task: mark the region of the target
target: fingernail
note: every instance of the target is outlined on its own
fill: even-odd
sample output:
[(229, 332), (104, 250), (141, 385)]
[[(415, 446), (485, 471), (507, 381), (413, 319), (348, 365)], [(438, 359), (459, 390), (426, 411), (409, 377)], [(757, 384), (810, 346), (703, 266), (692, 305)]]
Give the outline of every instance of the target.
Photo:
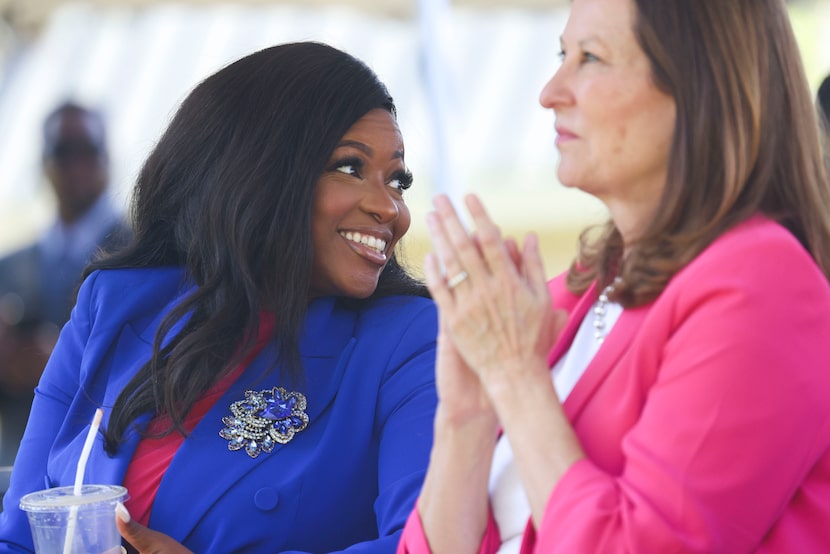
[(124, 523), (129, 523), (131, 519), (130, 514), (122, 502), (118, 502), (115, 509), (116, 514), (119, 519)]

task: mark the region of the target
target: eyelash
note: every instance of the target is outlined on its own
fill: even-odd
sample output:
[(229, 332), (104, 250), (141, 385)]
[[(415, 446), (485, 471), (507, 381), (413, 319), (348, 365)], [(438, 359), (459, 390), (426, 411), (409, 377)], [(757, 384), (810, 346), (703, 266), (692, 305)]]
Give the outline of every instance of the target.
[[(361, 178), (360, 172), (364, 165), (364, 161), (357, 157), (350, 157), (336, 161), (330, 167), (330, 171), (337, 171), (348, 175), (352, 175)], [(401, 170), (394, 173), (389, 182), (399, 181), (400, 186), (395, 188), (402, 192), (410, 188), (413, 182), (413, 176), (411, 172), (407, 170)], [(345, 168), (351, 168), (352, 172), (344, 171)]]

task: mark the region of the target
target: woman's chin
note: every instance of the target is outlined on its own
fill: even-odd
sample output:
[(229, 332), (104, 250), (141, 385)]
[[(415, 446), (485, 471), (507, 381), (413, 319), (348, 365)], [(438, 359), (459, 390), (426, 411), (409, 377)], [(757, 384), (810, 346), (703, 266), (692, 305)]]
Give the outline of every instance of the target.
[(342, 296), (357, 299), (364, 299), (369, 297), (374, 293), (377, 288), (378, 282), (377, 278), (373, 279), (357, 280), (343, 287), (342, 292)]

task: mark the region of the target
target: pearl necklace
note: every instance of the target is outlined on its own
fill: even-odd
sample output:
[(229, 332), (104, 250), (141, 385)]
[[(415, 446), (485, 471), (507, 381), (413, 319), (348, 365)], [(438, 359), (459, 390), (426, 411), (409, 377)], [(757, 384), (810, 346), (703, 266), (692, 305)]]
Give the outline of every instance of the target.
[(593, 309), (594, 317), (593, 328), (594, 326), (594, 337), (597, 342), (602, 343), (605, 338), (606, 334), (605, 328), (606, 324), (605, 318), (607, 310), (606, 310), (609, 300), (609, 296), (614, 292), (615, 288), (622, 280), (618, 275), (614, 281), (603, 289), (599, 296), (595, 306)]

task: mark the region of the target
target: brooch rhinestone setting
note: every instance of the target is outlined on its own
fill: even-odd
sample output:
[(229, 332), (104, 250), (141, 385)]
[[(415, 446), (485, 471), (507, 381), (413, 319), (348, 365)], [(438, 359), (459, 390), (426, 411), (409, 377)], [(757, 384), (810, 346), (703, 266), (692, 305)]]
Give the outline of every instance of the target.
[(245, 399), (231, 404), (230, 408), (232, 415), (223, 417), (222, 421), (225, 426), (218, 434), (228, 441), (228, 449), (232, 451), (243, 449), (252, 458), (256, 458), (262, 452), (270, 453), (277, 444), (285, 444), (292, 440), (295, 434), (306, 428), (309, 418), (305, 411), (307, 404), (306, 398), (302, 393), (288, 391), (281, 387), (259, 391), (245, 391)]

